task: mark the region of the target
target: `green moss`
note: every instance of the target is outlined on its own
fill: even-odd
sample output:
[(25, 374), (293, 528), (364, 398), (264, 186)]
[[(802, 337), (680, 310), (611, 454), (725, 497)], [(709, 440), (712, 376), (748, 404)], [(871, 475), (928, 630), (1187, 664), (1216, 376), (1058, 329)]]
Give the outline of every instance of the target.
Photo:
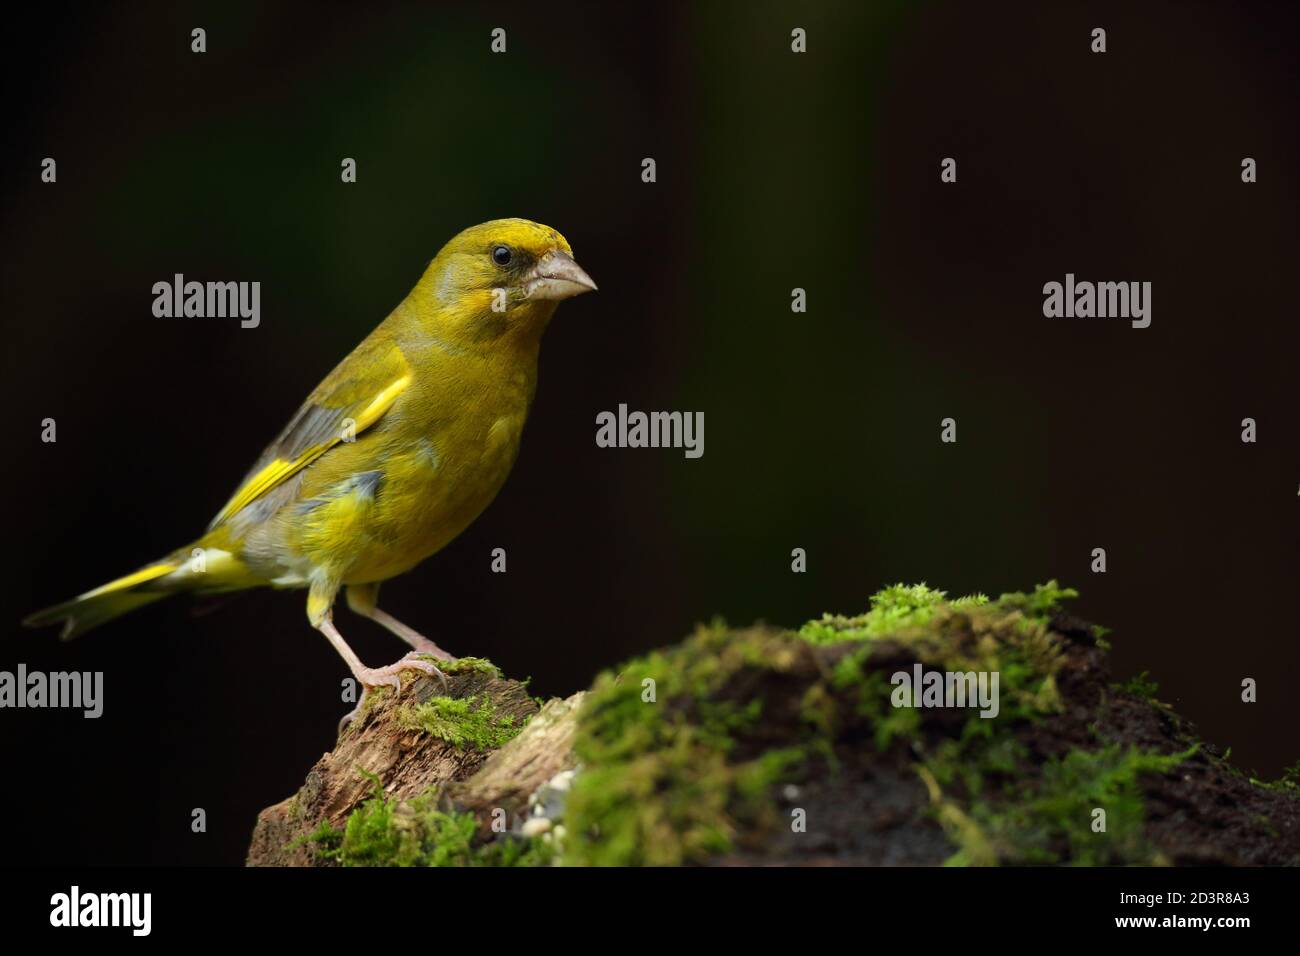
[[(1001, 793), (990, 793), (977, 785), (963, 812), (971, 827), (956, 827), (940, 812), (940, 819), (960, 849), (949, 862), (956, 865), (996, 862), (1027, 864), (1069, 863), (1079, 865), (1155, 864), (1161, 862), (1144, 836), (1144, 803), (1138, 777), (1145, 773), (1165, 773), (1191, 756), (1197, 746), (1176, 754), (1158, 754), (1111, 744), (1095, 750), (1073, 750), (1063, 757), (1049, 760), (1024, 792), (1010, 792), (1030, 778), (1006, 779)], [(1105, 832), (1094, 831), (1094, 810), (1105, 810)], [(943, 770), (962, 772), (954, 766), (950, 759), (937, 761)], [(977, 756), (985, 773), (989, 771), (988, 754)], [(931, 790), (932, 801), (942, 808), (945, 801)], [(964, 785), (971, 786), (968, 770)], [(942, 777), (931, 769), (936, 781)]]
[(1014, 593), (1002, 594), (997, 603), (1003, 610), (1020, 610), (1028, 617), (1045, 622), (1058, 612), (1063, 601), (1077, 598), (1079, 594), (1074, 588), (1061, 588), (1054, 579), (1044, 584), (1036, 585), (1032, 593)]
[(915, 616), (905, 617), (898, 631), (882, 630), (869, 622), (865, 630), (875, 635), (861, 648), (842, 657), (834, 667), (832, 681), (836, 688), (858, 687), (858, 712), (878, 723), (882, 749), (896, 736), (910, 736), (919, 725), (919, 714), (914, 708), (898, 708), (889, 703), (890, 688), (885, 672), (872, 672), (867, 665), (873, 652), (873, 642), (885, 639), (903, 644), (924, 668), (956, 673), (997, 673), (1001, 722), (1035, 718), (1060, 710), (1060, 697), (1054, 680), (1061, 665), (1061, 644), (1045, 622), (1036, 616), (1027, 616), (1020, 600), (989, 602), (977, 597), (949, 603), (930, 603), (923, 613), (925, 624), (918, 627)]
[(830, 686), (852, 705), (852, 711), (855, 716), (867, 719), (873, 729), (872, 740), (878, 752), (886, 751), (898, 739), (911, 740), (920, 728), (921, 712), (914, 707), (894, 707), (891, 702), (892, 686), (884, 672), (865, 669), (864, 663), (869, 655), (869, 649), (858, 649), (847, 654), (836, 664), (831, 673)]
[(418, 730), (459, 747), (472, 746), (482, 750), (497, 749), (518, 734), (526, 722), (499, 713), (488, 697), (475, 695), (467, 698), (435, 697), (418, 705), (402, 705), (397, 712), (398, 725), (406, 729)]
[(1148, 671), (1143, 671), (1127, 681), (1117, 684), (1115, 689), (1134, 695), (1143, 699), (1154, 701), (1159, 687), (1158, 683), (1150, 679)]
[(325, 820), (307, 839), (318, 847), (318, 856), (345, 866), (433, 866), (437, 867), (508, 866), (532, 866), (549, 864), (552, 856), (551, 846), (539, 838), (521, 838), (509, 835), (485, 842), (478, 835), (476, 818), (472, 813), (448, 812), (439, 809), (437, 791), (432, 789), (405, 804), (387, 800), (376, 776), (365, 774), (374, 784), (374, 794), (352, 813), (342, 829), (331, 828)]
[[(950, 863), (1148, 862), (1156, 859), (1144, 842), (1140, 774), (1166, 771), (1192, 753), (1160, 755), (1100, 742), (1035, 767), (1016, 730), (1062, 710), (1056, 679), (1064, 651), (1049, 623), (1077, 592), (1051, 581), (1027, 593), (1004, 594), (995, 601), (979, 594), (953, 600), (926, 585), (896, 585), (873, 595), (869, 612), (853, 617), (827, 614), (794, 632), (734, 631), (717, 619), (674, 648), (652, 652), (598, 678), (580, 715), (576, 752), (584, 768), (576, 779), (566, 812), (571, 834), (564, 861), (582, 864), (673, 864), (697, 862), (745, 848), (777, 824), (775, 785), (800, 780), (818, 760), (834, 774), (848, 754), (838, 752), (846, 726), (851, 740), (862, 739), (861, 727), (877, 755), (907, 754), (930, 791), (936, 814), (959, 848)], [(892, 706), (889, 668), (873, 666), (873, 656), (884, 641), (901, 646), (927, 669), (999, 674), (999, 718), (969, 716), (957, 734), (926, 735), (923, 710)], [(1092, 809), (1106, 809), (1108, 833), (1092, 832)], [(798, 690), (786, 699), (775, 689), (787, 685)], [(812, 665), (801, 643), (816, 649)]]
[(730, 632), (716, 621), (673, 649), (653, 652), (626, 665), (620, 674), (602, 673), (588, 695), (580, 717), (575, 749), (582, 767), (566, 805), (566, 863), (593, 865), (672, 865), (700, 861), (735, 850), (742, 838), (756, 837), (777, 823), (769, 792), (787, 770), (805, 756), (799, 745), (764, 748), (755, 738), (762, 731), (764, 700), (759, 696), (722, 694), (731, 680), (744, 680), (767, 670), (789, 669), (800, 655), (785, 636), (762, 631)]
[(871, 608), (867, 613), (853, 617), (825, 614), (821, 619), (807, 623), (797, 632), (801, 638), (817, 645), (837, 644), (847, 641), (872, 641), (887, 638), (904, 640), (933, 628), (943, 620), (964, 612), (994, 611), (1002, 614), (1019, 613), (1026, 627), (1047, 623), (1064, 601), (1079, 596), (1074, 589), (1062, 588), (1054, 581), (1036, 586), (1032, 593), (1008, 593), (993, 601), (981, 593), (949, 600), (945, 592), (923, 585), (906, 586), (899, 584), (885, 589), (870, 597)]
[(430, 656), (426, 655), (431, 660), (448, 676), (470, 673), (482, 673), (495, 678), (501, 677), (501, 670), (489, 660), (483, 658), (469, 657), (460, 658), (454, 661), (438, 661)]
[(980, 607), (988, 603), (986, 595), (978, 594), (948, 601), (945, 592), (929, 588), (924, 584), (909, 586), (898, 584), (882, 590), (870, 598), (871, 609), (867, 613), (853, 617), (826, 614), (820, 619), (804, 625), (798, 633), (800, 637), (815, 644), (835, 644), (847, 641), (867, 641), (926, 626), (940, 610)]
[(314, 845), (320, 858), (333, 860), (343, 837), (343, 830), (333, 828), (326, 819), (322, 819), (313, 831), (292, 841), (286, 846), (286, 850), (293, 850), (308, 845)]
[(391, 693), (391, 688), (386, 685), (371, 689), (367, 692), (356, 714), (343, 731), (344, 735), (351, 732), (355, 728), (359, 727), (365, 722), (365, 718), (381, 704)]
[[(1010, 769), (1014, 749), (995, 730), (1060, 709), (1055, 679), (1061, 648), (1045, 623), (1061, 602), (1076, 593), (1050, 582), (1029, 594), (1005, 595), (994, 603), (982, 594), (949, 601), (944, 592), (921, 585), (888, 587), (874, 596), (868, 613), (854, 617), (826, 615), (793, 633), (756, 630), (732, 631), (717, 619), (674, 648), (649, 653), (598, 679), (581, 714), (576, 750), (583, 766), (568, 804), (571, 838), (565, 861), (586, 864), (672, 864), (696, 862), (740, 849), (777, 824), (773, 791), (778, 783), (796, 780), (818, 759), (833, 773), (843, 764), (836, 743), (845, 725), (864, 726), (877, 753), (918, 745), (923, 715), (917, 708), (892, 706), (889, 674), (870, 665), (876, 644), (886, 639), (904, 644), (926, 667), (955, 671), (997, 671), (1002, 721), (978, 721), (970, 727), (984, 770)], [(789, 701), (769, 699), (787, 678), (799, 692)], [(828, 650), (829, 667), (815, 662), (801, 643)], [(797, 727), (777, 725), (791, 707), (798, 715)], [(837, 657), (829, 648), (842, 645), (849, 648)]]
[[(1261, 779), (1254, 773), (1249, 775), (1250, 782), (1254, 785), (1269, 789), (1285, 792), (1300, 793), (1300, 760), (1284, 770), (1282, 776), (1274, 781), (1266, 781)], [(1224, 756), (1225, 762), (1230, 754), (1230, 750)]]

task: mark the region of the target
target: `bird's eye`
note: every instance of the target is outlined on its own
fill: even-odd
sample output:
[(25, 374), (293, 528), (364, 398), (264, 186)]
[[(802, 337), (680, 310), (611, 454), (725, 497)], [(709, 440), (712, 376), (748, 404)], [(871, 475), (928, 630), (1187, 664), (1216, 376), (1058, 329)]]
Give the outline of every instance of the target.
[(512, 250), (508, 246), (502, 245), (498, 245), (493, 248), (491, 255), (494, 262), (500, 266), (508, 266), (512, 260), (513, 256)]

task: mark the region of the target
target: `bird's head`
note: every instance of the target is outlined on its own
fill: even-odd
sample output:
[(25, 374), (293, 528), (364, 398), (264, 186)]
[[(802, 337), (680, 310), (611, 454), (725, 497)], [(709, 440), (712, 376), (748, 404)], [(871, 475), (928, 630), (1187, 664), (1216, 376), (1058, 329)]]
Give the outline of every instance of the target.
[(449, 241), (432, 261), (413, 294), (418, 297), (417, 307), (444, 333), (479, 341), (508, 337), (528, 339), (540, 334), (561, 300), (596, 289), (596, 285), (574, 259), (570, 245), (558, 231), (525, 219), (500, 219), (468, 228)]

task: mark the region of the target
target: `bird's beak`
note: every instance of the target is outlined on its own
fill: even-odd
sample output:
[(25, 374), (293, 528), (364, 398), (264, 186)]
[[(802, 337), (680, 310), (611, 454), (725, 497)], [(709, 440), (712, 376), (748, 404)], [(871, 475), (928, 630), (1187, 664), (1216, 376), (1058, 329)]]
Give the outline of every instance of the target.
[(531, 300), (561, 300), (597, 289), (596, 284), (568, 254), (555, 250), (545, 254), (528, 274), (525, 281), (526, 297)]

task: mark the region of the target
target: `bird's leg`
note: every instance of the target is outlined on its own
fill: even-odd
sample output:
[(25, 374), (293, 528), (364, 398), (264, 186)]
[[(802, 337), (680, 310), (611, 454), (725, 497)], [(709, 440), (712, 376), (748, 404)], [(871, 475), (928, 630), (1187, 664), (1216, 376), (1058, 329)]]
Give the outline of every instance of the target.
[(331, 614), (327, 610), (316, 626), (327, 638), (347, 664), (353, 676), (363, 689), (356, 708), (340, 720), (339, 731), (360, 711), (370, 690), (382, 686), (392, 686), (399, 694), (401, 687), (400, 671), (407, 669), (413, 669), (438, 678), (442, 681), (445, 693), (446, 678), (442, 671), (429, 661), (417, 658), (414, 651), (392, 665), (379, 668), (366, 668), (342, 637), (333, 623)]
[(332, 620), (332, 615), (327, 615), (318, 626), (348, 665), (355, 679), (367, 690), (382, 686), (390, 686), (399, 691), (401, 687), (400, 672), (406, 669), (414, 669), (429, 675), (438, 677), (445, 682), (445, 676), (440, 669), (430, 662), (416, 657), (414, 651), (393, 664), (378, 668), (368, 668), (363, 665), (339, 633)]
[(434, 642), (377, 607), (372, 609), (368, 616), (414, 648), (416, 652), (430, 655), (443, 662), (453, 662), (458, 659), (442, 649)]
[(430, 655), (439, 661), (452, 662), (458, 659), (442, 649), (434, 642), (377, 607), (378, 583), (362, 585), (349, 585), (346, 593), (349, 606), (353, 611), (378, 623), (414, 648), (416, 652)]

